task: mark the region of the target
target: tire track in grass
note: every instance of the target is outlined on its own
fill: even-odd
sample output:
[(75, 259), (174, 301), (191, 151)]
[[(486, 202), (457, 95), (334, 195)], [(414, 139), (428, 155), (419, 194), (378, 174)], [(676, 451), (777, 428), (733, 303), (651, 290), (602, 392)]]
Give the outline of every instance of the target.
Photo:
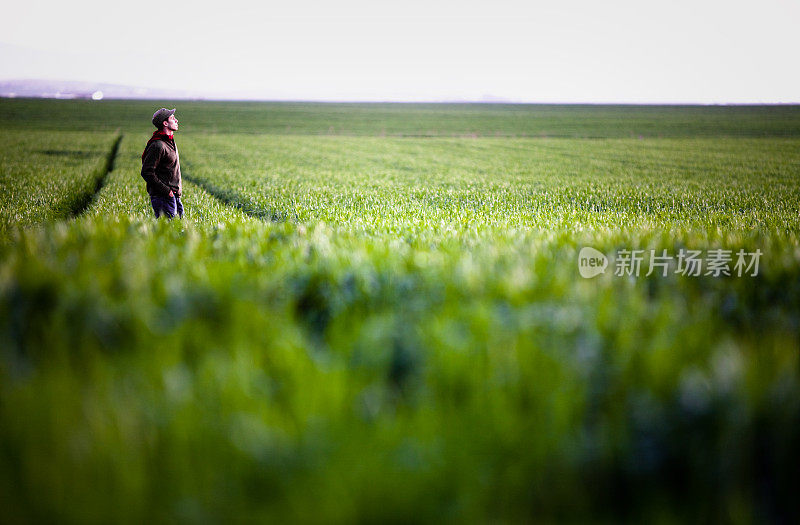
[(124, 136), (123, 134), (119, 134), (113, 144), (106, 158), (105, 163), (96, 180), (93, 190), (84, 194), (77, 198), (71, 209), (70, 216), (77, 217), (85, 213), (92, 203), (96, 200), (97, 196), (104, 185), (109, 173), (114, 170), (115, 163), (118, 153), (120, 145)]
[(237, 193), (228, 189), (221, 188), (205, 180), (199, 179), (183, 171), (182, 175), (183, 179), (194, 184), (217, 200), (225, 205), (236, 209), (253, 218), (265, 221), (270, 221), (279, 223), (288, 221), (290, 217), (288, 213), (271, 209), (268, 210), (261, 207)]

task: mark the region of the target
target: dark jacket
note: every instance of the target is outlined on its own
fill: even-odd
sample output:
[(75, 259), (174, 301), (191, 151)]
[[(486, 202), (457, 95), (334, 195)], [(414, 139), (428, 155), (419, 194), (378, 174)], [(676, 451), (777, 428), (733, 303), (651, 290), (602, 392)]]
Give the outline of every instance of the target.
[(162, 135), (156, 140), (150, 140), (142, 156), (142, 166), (141, 175), (146, 182), (148, 195), (166, 197), (171, 190), (176, 196), (181, 196), (182, 184), (178, 152), (173, 140)]

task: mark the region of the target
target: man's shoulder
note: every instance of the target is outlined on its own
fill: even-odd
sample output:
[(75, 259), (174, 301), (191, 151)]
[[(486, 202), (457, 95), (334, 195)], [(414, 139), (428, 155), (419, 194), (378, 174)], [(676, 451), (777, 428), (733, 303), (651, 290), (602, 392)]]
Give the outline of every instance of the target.
[(169, 147), (161, 140), (154, 140), (147, 145), (145, 149), (145, 154), (149, 156), (157, 155), (159, 157), (169, 153), (171, 151)]
[(164, 141), (160, 140), (154, 140), (148, 144), (147, 149), (153, 148), (154, 149), (163, 149), (167, 147), (166, 143)]

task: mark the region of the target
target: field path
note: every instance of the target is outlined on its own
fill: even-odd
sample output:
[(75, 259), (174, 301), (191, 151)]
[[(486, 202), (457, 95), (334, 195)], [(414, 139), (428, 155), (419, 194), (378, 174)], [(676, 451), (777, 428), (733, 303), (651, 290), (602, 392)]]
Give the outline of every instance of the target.
[(240, 211), (246, 215), (255, 219), (276, 222), (284, 222), (289, 218), (286, 213), (274, 210), (266, 210), (236, 192), (218, 186), (206, 180), (193, 177), (185, 168), (189, 166), (189, 162), (184, 162), (185, 166), (182, 170), (182, 179), (191, 183), (224, 205), (233, 209)]
[(73, 218), (84, 214), (91, 205), (96, 200), (106, 181), (110, 172), (114, 170), (116, 159), (118, 154), (119, 148), (124, 136), (123, 134), (119, 134), (112, 146), (106, 158), (105, 165), (98, 175), (93, 191), (84, 195), (81, 200), (77, 202), (73, 210), (72, 214)]

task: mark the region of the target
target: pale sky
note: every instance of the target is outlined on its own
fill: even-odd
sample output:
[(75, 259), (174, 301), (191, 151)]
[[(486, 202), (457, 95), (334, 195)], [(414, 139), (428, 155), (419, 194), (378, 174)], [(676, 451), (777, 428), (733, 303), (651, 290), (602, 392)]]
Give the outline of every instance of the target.
[(240, 94), (264, 99), (398, 101), (480, 100), (490, 96), (518, 102), (737, 103), (800, 102), (800, 0), (725, 1), (687, 0), (658, 2), (581, 0), (550, 2), (495, 0), (486, 2), (419, 0), (393, 2), (350, 0), (339, 2), (285, 1), (256, 5), (238, 0), (217, 2), (212, 7), (193, 1), (120, 2), (32, 0), (5, 5), (0, 23), (0, 79), (35, 78), (77, 80), (193, 91), (199, 93)]

